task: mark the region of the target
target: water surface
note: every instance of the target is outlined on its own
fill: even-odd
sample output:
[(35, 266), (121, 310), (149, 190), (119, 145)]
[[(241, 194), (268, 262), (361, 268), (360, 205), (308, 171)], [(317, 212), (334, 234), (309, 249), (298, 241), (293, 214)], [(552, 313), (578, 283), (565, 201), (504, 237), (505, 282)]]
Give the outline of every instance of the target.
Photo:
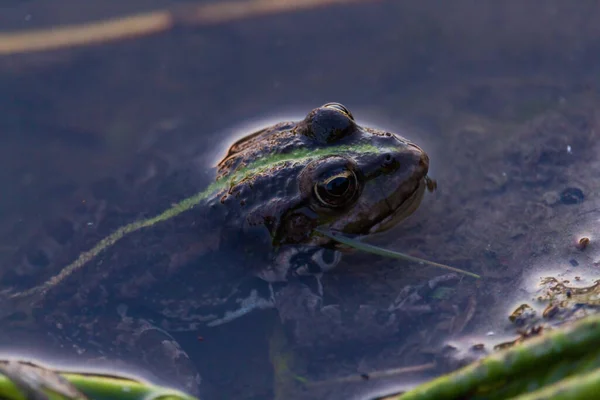
[[(277, 337), (277, 314), (267, 312), (248, 317), (203, 335), (205, 342), (192, 344), (198, 362), (208, 368), (205, 377), (232, 398), (339, 398), (350, 392), (361, 396), (416, 382), (446, 370), (439, 348), (452, 340), (477, 340), (487, 333), (504, 338), (516, 334), (507, 317), (517, 305), (535, 298), (541, 276), (579, 277), (583, 286), (591, 283), (596, 277), (598, 213), (598, 93), (599, 7), (593, 2), (443, 2), (425, 1), (363, 3), (266, 16), (212, 26), (168, 31), (154, 36), (78, 48), (0, 57), (0, 228), (3, 254), (13, 252), (41, 221), (64, 208), (64, 196), (73, 186), (84, 185), (104, 176), (126, 173), (133, 155), (165, 132), (177, 131), (167, 150), (177, 155), (198, 152), (211, 161), (246, 126), (290, 116), (299, 116), (328, 101), (338, 101), (349, 107), (360, 122), (384, 127), (418, 142), (431, 156), (431, 172), (439, 187), (406, 222), (374, 241), (378, 244), (479, 273), (485, 278), (479, 285), (468, 279), (448, 279), (405, 311), (404, 331), (358, 344), (341, 342), (299, 350)], [(324, 279), (325, 290), (349, 309), (364, 304), (386, 307), (405, 289), (425, 285), (445, 271), (357, 254)], [(0, 30), (25, 30), (94, 20), (174, 5), (166, 0), (142, 4), (103, 3), (31, 0), (4, 4), (0, 13)], [(439, 367), (386, 380), (359, 378), (386, 369), (430, 364), (436, 360)], [(295, 374), (311, 381), (333, 381), (306, 388), (280, 370), (284, 355)], [(582, 236), (590, 236), (592, 245), (583, 253), (573, 245)], [(571, 202), (568, 195), (576, 189), (584, 195)], [(359, 377), (348, 384), (334, 379), (348, 376)]]

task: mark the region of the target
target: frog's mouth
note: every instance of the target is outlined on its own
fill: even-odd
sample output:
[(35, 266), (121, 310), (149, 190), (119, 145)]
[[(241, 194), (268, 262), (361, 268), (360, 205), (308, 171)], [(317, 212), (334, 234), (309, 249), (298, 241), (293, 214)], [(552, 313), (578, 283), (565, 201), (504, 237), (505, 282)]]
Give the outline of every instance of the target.
[[(398, 203), (397, 208), (392, 208), (388, 201), (390, 213), (381, 219), (375, 220), (371, 226), (364, 226), (360, 232), (348, 232), (344, 233), (339, 230), (333, 230), (346, 237), (351, 238), (365, 237), (374, 234), (386, 231), (398, 224), (403, 219), (412, 214), (419, 206), (424, 196), (425, 189), (428, 187), (428, 178), (424, 177), (411, 186), (406, 185), (398, 189), (401, 193), (409, 193), (406, 197)], [(337, 250), (343, 252), (353, 252), (356, 248), (350, 245), (344, 244), (334, 239), (333, 242), (328, 242)]]
[(425, 177), (418, 181), (412, 191), (408, 191), (409, 194), (390, 214), (374, 224), (370, 227), (367, 234), (374, 234), (388, 230), (393, 227), (399, 222), (413, 213), (419, 206), (423, 198), (425, 190), (427, 187), (427, 178)]

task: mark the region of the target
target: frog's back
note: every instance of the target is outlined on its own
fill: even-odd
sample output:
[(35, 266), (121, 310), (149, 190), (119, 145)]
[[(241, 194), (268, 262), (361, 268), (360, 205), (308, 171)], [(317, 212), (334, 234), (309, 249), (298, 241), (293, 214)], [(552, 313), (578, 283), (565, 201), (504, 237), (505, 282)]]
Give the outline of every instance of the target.
[[(65, 197), (56, 200), (64, 205), (59, 216), (40, 222), (26, 239), (0, 261), (0, 291), (5, 299), (1, 318), (33, 310), (39, 318), (56, 325), (50, 314), (69, 316), (70, 322), (75, 324), (78, 314), (113, 313), (117, 306), (124, 303), (136, 304), (155, 315), (179, 316), (183, 313), (198, 313), (226, 302), (228, 296), (251, 275), (252, 263), (264, 261), (266, 253), (257, 252), (252, 262), (243, 252), (236, 251), (242, 241), (249, 246), (262, 244), (269, 238), (242, 231), (243, 212), (252, 206), (234, 196), (235, 201), (226, 201), (228, 185), (210, 185), (214, 171), (199, 170), (198, 153), (188, 153), (183, 159), (163, 152), (161, 142), (134, 157), (129, 170), (121, 176), (104, 178), (74, 190)], [(235, 153), (258, 145), (252, 138), (262, 141), (272, 128), (249, 135), (245, 146), (237, 146), (246, 139), (238, 141), (219, 164), (219, 174), (230, 174), (226, 159)]]

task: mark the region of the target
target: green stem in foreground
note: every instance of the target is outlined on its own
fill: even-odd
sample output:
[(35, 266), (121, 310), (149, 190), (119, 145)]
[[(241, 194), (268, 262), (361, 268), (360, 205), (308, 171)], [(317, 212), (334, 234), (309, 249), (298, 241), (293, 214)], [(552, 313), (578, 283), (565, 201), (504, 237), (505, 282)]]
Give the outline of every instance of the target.
[(371, 245), (346, 237), (322, 230), (317, 228), (316, 232), (338, 242), (349, 246), (360, 251), (362, 251), (390, 258), (398, 259), (402, 259), (419, 263), (420, 264), (425, 264), (449, 270), (476, 278), (477, 279), (481, 279), (480, 275), (450, 266), (426, 260), (395, 251), (385, 249)]
[[(32, 389), (40, 389), (51, 400), (78, 400), (82, 399), (97, 400), (198, 400), (177, 390), (166, 388), (142, 381), (131, 379), (127, 377), (105, 375), (73, 371), (69, 372), (57, 371), (27, 363), (21, 365), (22, 370), (16, 367), (6, 369), (6, 361), (1, 360), (2, 366), (0, 373), (0, 398), (11, 400), (25, 400), (33, 397), (37, 393), (27, 393), (20, 384), (28, 385), (33, 382)], [(25, 376), (29, 378), (19, 382), (19, 376)]]
[[(597, 394), (600, 389), (600, 373), (597, 366), (597, 348), (600, 341), (600, 318), (596, 316), (589, 316), (568, 327), (555, 330), (538, 337), (529, 339), (522, 344), (486, 357), (450, 374), (444, 375), (418, 386), (404, 394), (386, 398), (386, 400), (443, 400), (466, 399), (509, 399), (530, 400), (553, 399), (584, 399), (597, 398)], [(519, 382), (523, 384), (512, 393), (501, 392), (508, 385)]]

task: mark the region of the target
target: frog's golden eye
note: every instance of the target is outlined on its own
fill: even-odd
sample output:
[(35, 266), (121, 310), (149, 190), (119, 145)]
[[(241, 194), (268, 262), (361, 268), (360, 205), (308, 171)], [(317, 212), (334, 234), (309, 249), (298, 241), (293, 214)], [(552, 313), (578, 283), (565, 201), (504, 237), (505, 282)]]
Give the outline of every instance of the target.
[(325, 108), (331, 108), (339, 111), (345, 114), (352, 120), (354, 120), (354, 118), (351, 112), (343, 105), (339, 103), (334, 102), (330, 102), (322, 106)]
[(327, 174), (318, 181), (314, 186), (314, 192), (316, 197), (322, 205), (329, 207), (341, 207), (353, 201), (358, 190), (358, 179), (353, 171), (346, 169), (339, 169)]

